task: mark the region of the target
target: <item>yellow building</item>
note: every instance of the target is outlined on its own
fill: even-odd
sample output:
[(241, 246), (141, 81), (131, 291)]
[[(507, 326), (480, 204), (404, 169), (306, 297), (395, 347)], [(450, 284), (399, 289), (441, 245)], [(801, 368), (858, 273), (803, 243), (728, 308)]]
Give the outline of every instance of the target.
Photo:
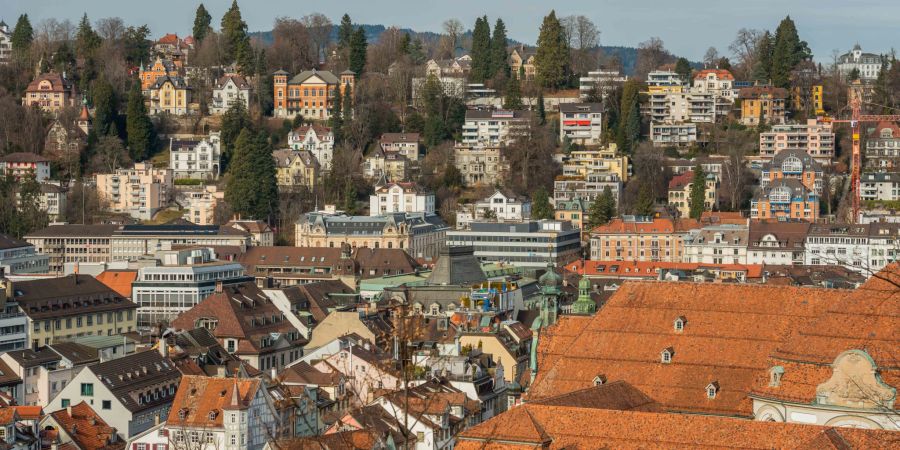
[(625, 155), (617, 155), (617, 145), (613, 143), (606, 147), (598, 149), (592, 149), (572, 150), (564, 161), (563, 166), (563, 176), (577, 176), (586, 177), (589, 175), (601, 173), (610, 173), (615, 174), (624, 182), (628, 180), (629, 174), (629, 158)]
[(153, 64), (146, 68), (141, 64), (139, 75), (142, 91), (148, 91), (160, 77), (177, 77), (181, 75), (180, 68), (173, 61), (157, 57)]
[(56, 112), (68, 107), (75, 106), (75, 89), (72, 83), (59, 74), (53, 72), (38, 75), (27, 87), (22, 102), (23, 106), (36, 106), (47, 112)]
[(459, 345), (463, 348), (479, 349), (482, 353), (492, 355), (496, 364), (502, 365), (504, 378), (507, 383), (516, 382), (527, 367), (528, 357), (528, 350), (531, 344), (531, 334), (524, 331), (528, 331), (521, 323), (517, 322), (509, 325), (503, 325), (501, 329), (494, 333), (484, 332), (468, 332), (459, 336)]
[[(669, 183), (668, 194), (668, 203), (678, 211), (680, 217), (690, 217), (690, 197), (693, 181), (694, 171), (688, 171), (674, 177)], [(718, 190), (719, 184), (715, 174), (706, 174), (706, 186), (704, 204), (704, 211), (711, 211), (718, 207)]]
[(535, 57), (535, 53), (532, 51), (526, 51), (523, 46), (521, 46), (512, 50), (509, 56), (508, 62), (510, 70), (510, 74), (517, 79), (521, 79), (521, 75), (524, 73), (525, 80), (533, 80), (536, 72), (536, 67), (534, 63)]
[(740, 91), (739, 97), (741, 105), (741, 118), (740, 122), (745, 125), (755, 126), (761, 123), (770, 124), (783, 124), (785, 121), (785, 112), (788, 93), (785, 89), (768, 86), (755, 86), (745, 88)]
[(136, 311), (138, 306), (91, 276), (76, 274), (64, 277), (29, 281), (13, 282), (12, 289), (15, 299), (27, 319), (26, 327), (32, 349), (81, 336), (112, 336), (136, 330)]
[(149, 113), (154, 115), (165, 113), (176, 115), (183, 115), (190, 114), (191, 110), (190, 104), (191, 100), (191, 89), (181, 77), (164, 76), (157, 79), (149, 89)]
[(318, 161), (310, 151), (306, 150), (280, 149), (273, 152), (277, 172), (276, 177), (279, 188), (285, 190), (290, 190), (301, 187), (305, 187), (311, 190), (314, 189), (320, 173), (320, 167)]
[(824, 93), (822, 85), (816, 85), (812, 87), (812, 93), (813, 105), (816, 115), (819, 116), (824, 115)]

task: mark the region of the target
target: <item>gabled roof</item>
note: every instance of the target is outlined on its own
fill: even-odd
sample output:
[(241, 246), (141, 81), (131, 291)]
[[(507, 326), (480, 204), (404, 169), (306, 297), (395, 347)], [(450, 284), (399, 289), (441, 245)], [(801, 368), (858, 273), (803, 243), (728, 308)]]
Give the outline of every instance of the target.
[(50, 414), (54, 420), (63, 430), (59, 430), (70, 437), (79, 450), (116, 450), (125, 448), (126, 442), (117, 436), (117, 430), (109, 426), (87, 403), (83, 402), (73, 406), (69, 409), (61, 409)]
[(771, 161), (763, 166), (763, 170), (772, 170), (773, 168), (780, 170), (783, 163), (788, 157), (793, 157), (800, 160), (803, 166), (804, 171), (822, 172), (821, 164), (818, 163), (810, 154), (803, 150), (797, 149), (784, 149), (777, 152), (773, 157)]
[(16, 300), (25, 314), (34, 319), (55, 318), (61, 316), (137, 308), (135, 303), (123, 297), (101, 282), (89, 275), (73, 274), (65, 277), (27, 281), (15, 282), (13, 287)]
[[(548, 398), (538, 400), (528, 403), (542, 405), (586, 408), (658, 412), (662, 412), (660, 405), (651, 398), (625, 381), (619, 380), (586, 388)], [(603, 373), (596, 376), (602, 378)]]
[(380, 140), (383, 143), (418, 143), (420, 138), (419, 133), (383, 133)]
[(0, 250), (5, 250), (17, 248), (29, 247), (33, 247), (32, 245), (24, 241), (17, 239), (5, 234), (0, 234)]
[[(765, 371), (768, 357), (784, 340), (789, 330), (814, 318), (848, 294), (840, 290), (740, 284), (648, 282), (628, 282), (622, 285), (593, 318), (564, 317), (539, 338), (538, 376), (529, 391), (529, 399), (540, 399), (590, 386), (594, 377), (602, 373), (609, 381), (624, 380), (660, 403), (665, 410), (674, 411), (748, 417), (752, 415), (752, 405), (748, 395), (759, 373)], [(714, 400), (707, 399), (704, 387), (717, 380), (722, 388)], [(674, 353), (671, 364), (663, 364), (660, 359), (660, 351), (670, 347)], [(683, 331), (675, 330), (673, 321), (682, 316), (686, 322)]]
[(216, 80), (216, 87), (224, 87), (229, 81), (234, 83), (237, 88), (243, 90), (247, 90), (251, 89), (251, 86), (244, 77), (236, 74), (227, 74)]
[(731, 72), (727, 70), (723, 69), (705, 69), (697, 72), (694, 76), (694, 80), (705, 80), (709, 74), (715, 74), (718, 80), (729, 80), (733, 81), (735, 79)]
[(341, 80), (330, 71), (322, 71), (313, 69), (308, 71), (303, 71), (292, 78), (288, 83), (292, 85), (301, 84), (313, 77), (317, 77), (328, 84), (339, 84)]
[[(26, 92), (38, 91), (39, 92), (65, 92), (72, 89), (72, 85), (70, 81), (65, 79), (60, 74), (53, 72), (41, 74), (28, 84)], [(52, 86), (51, 90), (43, 90), (39, 89), (40, 83), (45, 80), (50, 82)]]
[(48, 349), (77, 365), (99, 362), (99, 353), (97, 349), (88, 346), (73, 342), (60, 342), (47, 345)]
[(765, 96), (777, 99), (786, 99), (788, 95), (786, 90), (782, 88), (778, 88), (770, 86), (753, 86), (740, 89), (739, 98), (744, 99), (758, 99)]
[(132, 284), (135, 280), (137, 276), (137, 270), (107, 270), (97, 275), (96, 280), (102, 283), (124, 298), (131, 298), (132, 292)]
[[(750, 222), (749, 229), (748, 248), (753, 249), (766, 250), (789, 249), (802, 250), (811, 224), (808, 222), (788, 222), (771, 220), (767, 221), (754, 220)], [(769, 247), (761, 245), (763, 238), (770, 235), (773, 236), (780, 245), (777, 247)]]
[[(107, 387), (126, 409), (134, 413), (158, 407), (171, 401), (172, 397), (168, 395), (168, 387), (176, 386), (181, 378), (181, 374), (171, 360), (163, 357), (157, 351), (142, 351), (87, 367), (91, 372)], [(159, 388), (163, 395), (153, 398), (142, 394), (152, 393)]]
[(220, 378), (186, 375), (182, 379), (172, 404), (167, 423), (170, 427), (186, 427), (208, 429), (216, 429), (223, 428), (225, 410), (248, 409), (261, 385), (261, 380), (252, 378), (239, 379), (235, 378)]

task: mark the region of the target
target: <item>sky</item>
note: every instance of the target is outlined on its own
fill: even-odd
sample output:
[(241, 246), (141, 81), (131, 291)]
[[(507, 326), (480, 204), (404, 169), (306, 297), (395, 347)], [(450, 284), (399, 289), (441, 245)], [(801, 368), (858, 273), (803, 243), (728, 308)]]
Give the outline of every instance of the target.
[[(651, 37), (660, 37), (674, 54), (699, 61), (710, 46), (716, 47), (720, 54), (727, 55), (729, 45), (740, 27), (775, 30), (783, 16), (790, 15), (797, 24), (801, 39), (807, 40), (818, 62), (831, 62), (834, 50), (847, 51), (857, 42), (868, 52), (885, 53), (900, 46), (900, 0), (754, 0), (734, 1), (710, 0), (570, 0), (562, 4), (538, 0), (455, 0), (451, 1), (407, 0), (350, 0), (323, 2), (296, 0), (239, 0), (243, 16), (251, 31), (269, 31), (275, 18), (281, 16), (299, 17), (314, 12), (321, 12), (337, 23), (344, 13), (349, 13), (355, 23), (394, 25), (419, 31), (440, 31), (442, 23), (449, 18), (458, 18), (470, 29), (478, 15), (487, 15), (491, 23), (500, 16), (506, 24), (509, 37), (531, 45), (535, 43), (542, 18), (554, 6), (558, 16), (577, 14), (589, 17), (601, 31), (601, 44), (635, 46)], [(172, 31), (182, 36), (190, 33), (198, 0), (155, 0), (148, 2), (133, 0), (0, 0), (0, 19), (12, 26), (20, 14), (27, 13), (34, 25), (46, 18), (69, 19), (75, 22), (86, 12), (91, 19), (115, 16), (121, 17), (129, 24), (147, 24), (156, 38)], [(216, 26), (232, 0), (204, 0)]]

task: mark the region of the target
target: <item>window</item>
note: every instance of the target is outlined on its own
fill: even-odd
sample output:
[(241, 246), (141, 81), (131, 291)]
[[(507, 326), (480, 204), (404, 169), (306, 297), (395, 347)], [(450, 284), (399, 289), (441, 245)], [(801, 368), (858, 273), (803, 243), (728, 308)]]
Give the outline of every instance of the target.
[(148, 444), (144, 443), (137, 443), (136, 446), (136, 450), (148, 450)]
[(669, 348), (670, 349), (666, 349), (661, 352), (661, 362), (665, 364), (667, 364), (671, 363), (673, 354), (673, 351)]
[(81, 386), (81, 395), (84, 396), (93, 396), (93, 384), (91, 383), (82, 383)]
[(679, 332), (683, 331), (685, 323), (685, 319), (683, 317), (679, 317), (675, 319), (674, 324), (674, 331)]
[(102, 409), (105, 410), (110, 410), (111, 408), (111, 401), (109, 400), (103, 400), (102, 403)]
[(417, 442), (424, 442), (425, 438), (425, 436), (424, 432), (417, 432)]
[(716, 397), (718, 389), (718, 383), (714, 381), (708, 385), (707, 384), (706, 390), (707, 396), (709, 399), (713, 399)]
[(66, 407), (70, 406), (70, 401), (71, 400), (63, 398), (65, 399), (61, 399), (61, 404), (62, 408), (66, 408)]

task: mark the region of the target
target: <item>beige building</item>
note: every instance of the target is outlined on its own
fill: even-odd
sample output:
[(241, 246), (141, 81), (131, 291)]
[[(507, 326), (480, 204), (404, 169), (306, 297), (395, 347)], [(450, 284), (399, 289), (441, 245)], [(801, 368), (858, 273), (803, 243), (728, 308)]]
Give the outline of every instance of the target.
[(690, 229), (699, 228), (699, 222), (695, 220), (640, 217), (635, 215), (614, 219), (607, 224), (598, 227), (591, 231), (591, 260), (600, 261), (647, 261), (682, 262), (684, 249), (684, 237)]
[[(668, 203), (676, 209), (681, 217), (688, 217), (690, 214), (690, 195), (693, 184), (694, 171), (688, 171), (676, 176), (669, 182), (668, 197)], [(706, 187), (704, 203), (704, 211), (711, 211), (718, 206), (718, 191), (719, 185), (717, 177), (713, 174), (706, 174)]]
[(181, 204), (186, 210), (183, 219), (187, 220), (197, 225), (211, 225), (215, 223), (215, 208), (219, 201), (224, 199), (224, 191), (220, 191), (215, 185), (205, 185), (201, 190), (181, 192), (179, 197)]
[(75, 106), (75, 93), (73, 84), (58, 73), (50, 72), (51, 73), (41, 74), (27, 86), (22, 102), (23, 106), (36, 106), (45, 111), (52, 112), (57, 112), (67, 107)]
[(760, 156), (772, 159), (780, 150), (801, 150), (806, 152), (821, 164), (829, 165), (835, 153), (835, 136), (831, 122), (819, 122), (815, 119), (810, 119), (804, 124), (794, 124), (776, 125), (772, 127), (771, 131), (760, 134)]
[(30, 233), (24, 237), (24, 240), (33, 245), (38, 253), (45, 254), (49, 257), (49, 273), (62, 274), (66, 263), (104, 263), (110, 261), (110, 246), (113, 232), (118, 229), (119, 225), (88, 225), (66, 224), (64, 225), (55, 225)]
[(312, 153), (308, 150), (297, 150), (288, 148), (273, 151), (273, 157), (275, 161), (277, 182), (279, 189), (289, 191), (304, 187), (310, 190), (314, 189), (319, 178), (320, 174), (320, 164)]
[(494, 362), (499, 366), (503, 365), (503, 377), (507, 383), (513, 383), (518, 381), (521, 374), (526, 370), (532, 337), (531, 331), (521, 323), (515, 322), (508, 325), (502, 325), (501, 329), (493, 333), (466, 333), (459, 336), (459, 344), (461, 348), (480, 349), (482, 353), (492, 355)]
[(511, 51), (508, 60), (510, 71), (510, 75), (518, 79), (522, 79), (523, 74), (525, 80), (533, 80), (535, 76), (535, 52), (525, 50), (524, 46), (520, 46)]
[(408, 175), (410, 163), (408, 159), (399, 152), (386, 152), (379, 148), (364, 160), (363, 172), (365, 176), (371, 179), (379, 179), (383, 177), (388, 181), (395, 182), (400, 182), (405, 181)]
[(149, 163), (136, 163), (132, 169), (121, 169), (112, 174), (95, 174), (96, 185), (98, 194), (109, 210), (116, 212), (126, 213), (137, 219), (148, 220), (159, 210), (167, 206), (173, 185), (172, 169), (156, 169)]
[(507, 168), (506, 162), (502, 155), (499, 146), (477, 146), (458, 144), (454, 148), (454, 163), (463, 176), (464, 181), (467, 185), (492, 184), (501, 177), (503, 173)]
[(164, 76), (158, 78), (149, 89), (149, 113), (155, 115), (165, 113), (175, 115), (186, 115), (191, 113), (191, 93), (192, 91), (183, 78), (179, 77)]
[(321, 213), (309, 213), (297, 222), (295, 234), (295, 247), (321, 247), (340, 248), (343, 243), (347, 243), (352, 247), (385, 248), (397, 248), (406, 250), (414, 258), (430, 257), (436, 259), (440, 250), (445, 244), (446, 233), (448, 226), (437, 215), (421, 213), (393, 213), (377, 216), (360, 216), (328, 215)]
[(624, 182), (628, 180), (629, 174), (629, 156), (617, 154), (617, 147), (614, 142), (605, 147), (597, 149), (586, 149), (572, 150), (564, 160), (562, 166), (563, 176), (579, 176), (586, 177), (592, 174), (597, 174), (612, 173), (617, 175), (619, 180)]

